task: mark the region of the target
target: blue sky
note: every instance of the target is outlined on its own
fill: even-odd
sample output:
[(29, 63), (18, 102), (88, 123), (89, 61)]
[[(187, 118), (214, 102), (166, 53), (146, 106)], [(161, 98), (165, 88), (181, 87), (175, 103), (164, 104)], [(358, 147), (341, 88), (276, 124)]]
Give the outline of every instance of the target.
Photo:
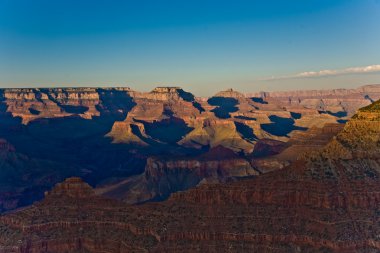
[(199, 0), (183, 1), (137, 0), (133, 1), (67, 0), (0, 0), (0, 87), (80, 86), (129, 86), (135, 89), (145, 91), (159, 85), (178, 85), (198, 95), (210, 95), (219, 90), (231, 87), (246, 92), (250, 91), (354, 87), (369, 83), (380, 83), (380, 0), (304, 0), (220, 1)]

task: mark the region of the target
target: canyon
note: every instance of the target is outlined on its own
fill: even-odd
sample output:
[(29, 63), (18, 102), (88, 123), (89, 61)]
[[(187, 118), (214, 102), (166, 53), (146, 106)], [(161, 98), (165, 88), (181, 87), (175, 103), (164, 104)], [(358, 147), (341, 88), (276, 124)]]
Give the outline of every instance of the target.
[[(368, 85), (353, 89), (326, 90), (318, 91), (266, 92), (246, 94), (231, 89), (219, 92), (208, 98), (197, 97), (178, 87), (158, 87), (149, 92), (138, 92), (126, 87), (114, 88), (27, 88), (0, 90), (0, 179), (2, 186), (0, 190), (0, 213), (31, 204), (43, 198), (44, 192), (50, 190), (55, 184), (73, 176), (80, 177), (94, 187), (97, 193), (106, 197), (112, 197), (133, 204), (167, 199), (174, 193), (205, 184), (223, 183), (254, 178), (275, 170), (282, 169), (296, 162), (303, 157), (303, 153), (320, 149), (336, 135), (356, 110), (380, 98), (380, 85)], [(225, 159), (220, 161), (219, 152)]]
[[(319, 130), (311, 130), (312, 134), (322, 133), (321, 143), (314, 138), (312, 144), (321, 148), (307, 151), (282, 169), (235, 181), (211, 184), (201, 184), (194, 188), (174, 193), (165, 201), (132, 205), (100, 195), (78, 177), (69, 178), (45, 193), (45, 199), (28, 207), (0, 216), (0, 252), (19, 252), (23, 253), (42, 252), (186, 252), (218, 252), (222, 251), (239, 252), (378, 252), (380, 248), (379, 234), (380, 230), (380, 100), (358, 110), (342, 128), (331, 125)], [(266, 153), (273, 155), (291, 148), (291, 144), (283, 146), (279, 141), (264, 140), (256, 152), (256, 157)], [(242, 159), (220, 146), (209, 151), (204, 159), (216, 161), (220, 152), (230, 159)], [(172, 170), (171, 161), (163, 162), (152, 160), (157, 173), (163, 170)], [(339, 132), (326, 142), (326, 138), (334, 131)], [(292, 140), (300, 146), (300, 135)], [(200, 167), (186, 165), (185, 168), (196, 169)], [(151, 171), (145, 175), (154, 177)]]

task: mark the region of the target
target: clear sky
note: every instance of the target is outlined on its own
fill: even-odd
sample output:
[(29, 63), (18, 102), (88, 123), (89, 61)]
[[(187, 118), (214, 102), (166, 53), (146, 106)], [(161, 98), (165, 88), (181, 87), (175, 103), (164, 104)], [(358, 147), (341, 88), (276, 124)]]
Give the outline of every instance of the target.
[(198, 95), (210, 95), (219, 90), (231, 87), (244, 92), (267, 90), (311, 89), (343, 87), (354, 87), (364, 84), (380, 82), (380, 0), (252, 0), (248, 1), (236, 0), (123, 0), (0, 0), (0, 87), (94, 86), (129, 86), (137, 90), (146, 91), (158, 85), (177, 85)]

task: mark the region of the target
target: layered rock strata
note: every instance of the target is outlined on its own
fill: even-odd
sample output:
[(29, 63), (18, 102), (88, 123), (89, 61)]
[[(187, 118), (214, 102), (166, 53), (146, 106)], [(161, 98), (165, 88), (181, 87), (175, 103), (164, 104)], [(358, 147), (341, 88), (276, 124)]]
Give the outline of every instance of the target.
[(199, 156), (191, 157), (179, 157), (175, 158), (165, 157), (148, 158), (144, 173), (140, 175), (132, 177), (112, 185), (107, 185), (97, 188), (97, 193), (110, 198), (119, 199), (127, 203), (139, 203), (151, 200), (160, 200), (165, 199), (174, 192), (187, 190), (201, 184), (209, 183), (213, 184), (234, 181), (238, 179), (255, 176), (259, 174), (250, 164), (249, 161), (237, 155), (232, 151), (222, 146), (217, 146), (206, 153)]
[[(290, 167), (274, 173), (265, 174), (256, 178), (226, 184), (202, 185), (189, 191), (176, 193), (167, 201), (159, 203), (151, 203), (135, 206), (130, 206), (93, 195), (88, 190), (88, 186), (76, 179), (70, 179), (53, 189), (52, 197), (23, 210), (0, 217), (0, 252), (61, 252), (74, 251), (101, 252), (195, 252), (329, 252), (376, 252), (380, 250), (379, 234), (380, 183), (380, 110), (380, 101), (359, 111), (340, 133), (320, 151), (310, 153)], [(54, 192), (59, 192), (56, 198)]]

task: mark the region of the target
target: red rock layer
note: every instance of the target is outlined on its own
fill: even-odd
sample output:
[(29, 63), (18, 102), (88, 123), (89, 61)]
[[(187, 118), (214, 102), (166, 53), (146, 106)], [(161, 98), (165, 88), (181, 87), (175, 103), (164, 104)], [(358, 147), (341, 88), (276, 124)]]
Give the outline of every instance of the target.
[(378, 236), (380, 232), (380, 144), (379, 111), (375, 106), (364, 111), (360, 111), (336, 138), (321, 151), (310, 154), (305, 161), (299, 161), (290, 167), (252, 179), (221, 185), (204, 185), (192, 190), (175, 194), (166, 202), (130, 206), (89, 194), (79, 198), (70, 192), (82, 192), (81, 188), (87, 192), (88, 186), (76, 179), (67, 181), (57, 187), (67, 193), (55, 198), (49, 198), (29, 208), (0, 217), (0, 252), (65, 252), (69, 251), (110, 252), (252, 252), (380, 252), (380, 242)]

